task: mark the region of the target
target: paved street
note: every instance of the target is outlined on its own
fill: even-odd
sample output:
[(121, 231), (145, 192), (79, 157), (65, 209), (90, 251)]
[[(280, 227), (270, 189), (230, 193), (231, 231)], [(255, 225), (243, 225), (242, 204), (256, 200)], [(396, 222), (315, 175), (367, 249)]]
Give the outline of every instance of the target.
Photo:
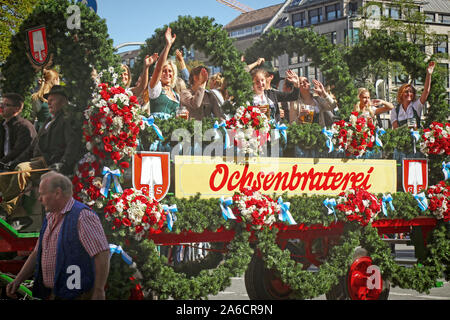
[[(444, 282), (442, 287), (432, 289), (429, 294), (420, 293), (413, 290), (402, 289), (395, 287), (391, 287), (389, 296), (389, 300), (450, 300), (450, 283), (440, 280)], [(211, 300), (250, 300), (246, 292), (244, 281), (244, 276), (241, 277), (233, 278), (231, 286), (217, 295), (208, 297)], [(412, 247), (403, 245), (396, 244), (396, 257), (403, 261), (414, 260), (414, 252)], [(326, 300), (325, 294), (312, 300)]]

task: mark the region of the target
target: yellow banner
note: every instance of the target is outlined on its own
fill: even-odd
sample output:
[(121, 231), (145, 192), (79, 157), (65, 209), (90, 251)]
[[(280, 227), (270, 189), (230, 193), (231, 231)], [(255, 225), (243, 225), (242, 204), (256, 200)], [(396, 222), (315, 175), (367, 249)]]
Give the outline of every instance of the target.
[(375, 194), (379, 193), (396, 192), (397, 188), (397, 172), (395, 160), (384, 160), (366, 159), (362, 160), (344, 159), (328, 159), (322, 158), (318, 159), (302, 158), (250, 158), (247, 164), (237, 164), (231, 161), (227, 163), (221, 156), (216, 158), (196, 156), (175, 156), (175, 195), (179, 198), (194, 196), (198, 193), (204, 198), (214, 198), (231, 196), (245, 186), (250, 186), (265, 194), (281, 194), (286, 193), (290, 196), (304, 194), (329, 195), (336, 195), (350, 188), (361, 188)]

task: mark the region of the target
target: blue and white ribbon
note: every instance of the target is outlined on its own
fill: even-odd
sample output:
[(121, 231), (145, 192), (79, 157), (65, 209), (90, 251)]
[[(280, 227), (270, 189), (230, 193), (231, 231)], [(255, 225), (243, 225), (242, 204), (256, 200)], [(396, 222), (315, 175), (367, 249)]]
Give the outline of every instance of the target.
[(219, 124), (218, 121), (216, 121), (213, 126), (216, 133), (216, 135), (215, 139), (219, 139), (220, 137), (220, 136), (217, 130), (221, 128), (223, 128), (225, 135), (225, 142), (224, 149), (228, 149), (230, 146), (230, 140), (226, 126), (226, 122), (224, 120), (223, 122)]
[(335, 199), (331, 199), (327, 198), (327, 199), (323, 201), (324, 206), (328, 209), (328, 215), (333, 214), (335, 217), (335, 221), (337, 221), (337, 218), (335, 208), (337, 204)]
[(173, 225), (173, 223), (177, 221), (177, 218), (175, 214), (178, 210), (176, 205), (169, 206), (167, 205), (163, 205), (162, 207), (165, 212), (167, 212), (167, 220), (168, 228), (171, 232), (172, 231)]
[(332, 139), (334, 135), (332, 131), (326, 129), (326, 127), (325, 126), (322, 130), (322, 132), (327, 138), (326, 144), (329, 149), (329, 153), (333, 152), (334, 150), (334, 145), (332, 141)]
[(123, 260), (129, 265), (132, 265), (133, 263), (132, 258), (123, 250), (121, 246), (118, 246), (114, 244), (109, 244), (110, 252), (110, 257), (115, 253), (121, 255)]
[(381, 128), (377, 128), (376, 133), (376, 137), (375, 141), (377, 146), (381, 148), (382, 146), (383, 148), (383, 144), (381, 140), (381, 136), (385, 134), (386, 132), (385, 130)]
[(443, 169), (442, 169), (444, 176), (444, 181), (450, 178), (450, 162), (445, 163), (444, 161), (442, 164)]
[(297, 224), (293, 218), (289, 210), (290, 208), (290, 203), (288, 202), (283, 202), (282, 197), (279, 197), (277, 202), (280, 206), (281, 208), (281, 212), (279, 215), (279, 219), (284, 222), (288, 222), (290, 225), (294, 225)]
[(143, 122), (147, 124), (149, 126), (153, 128), (153, 129), (156, 133), (158, 137), (161, 141), (164, 141), (164, 138), (160, 129), (155, 123), (155, 118), (152, 116), (148, 117), (150, 118), (142, 117)]
[(280, 135), (282, 136), (285, 144), (287, 143), (287, 126), (284, 124), (277, 123), (276, 125), (275, 123), (275, 130), (274, 132), (275, 136), (275, 140), (280, 139)]
[(233, 203), (233, 201), (231, 197), (224, 199), (222, 196), (220, 199), (220, 206), (222, 214), (225, 220), (232, 219), (236, 219), (230, 207)]
[(414, 198), (417, 200), (419, 207), (422, 211), (426, 211), (428, 208), (428, 202), (424, 192), (422, 192), (422, 193), (414, 195)]
[(387, 211), (387, 205), (389, 202), (390, 207), (392, 211), (395, 211), (395, 209), (392, 202), (393, 200), (392, 195), (390, 194), (386, 194), (388, 195), (383, 195), (382, 200), (382, 206), (383, 214), (386, 216), (388, 216)]
[(121, 186), (119, 182), (119, 177), (121, 176), (120, 169), (113, 170), (113, 171), (109, 168), (108, 167), (104, 167), (102, 172), (103, 176), (102, 187), (100, 191), (102, 195), (106, 198), (108, 197), (109, 191), (111, 184), (112, 180), (114, 182), (115, 192), (118, 193), (123, 193), (122, 187)]
[(416, 152), (416, 144), (419, 140), (420, 139), (420, 135), (419, 131), (414, 131), (412, 128), (411, 131), (411, 135), (413, 139), (414, 151), (415, 154)]

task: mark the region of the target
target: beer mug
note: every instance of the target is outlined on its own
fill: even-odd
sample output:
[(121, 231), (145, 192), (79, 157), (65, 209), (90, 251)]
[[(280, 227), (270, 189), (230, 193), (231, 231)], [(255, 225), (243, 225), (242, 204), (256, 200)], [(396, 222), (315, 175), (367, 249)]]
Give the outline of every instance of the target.
[(189, 112), (185, 106), (181, 106), (177, 109), (176, 116), (178, 118), (182, 118), (188, 120), (189, 118)]
[(416, 129), (417, 127), (417, 122), (415, 118), (411, 118), (407, 119), (407, 124), (408, 128)]
[(299, 120), (300, 123), (311, 123), (313, 122), (314, 114), (314, 107), (309, 105), (304, 105), (306, 106), (301, 107), (300, 111)]

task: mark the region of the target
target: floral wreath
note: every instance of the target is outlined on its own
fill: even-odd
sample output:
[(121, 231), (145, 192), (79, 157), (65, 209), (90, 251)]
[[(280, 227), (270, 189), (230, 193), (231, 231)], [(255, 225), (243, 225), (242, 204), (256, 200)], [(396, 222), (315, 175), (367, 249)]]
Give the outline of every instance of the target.
[(269, 138), (271, 126), (270, 122), (266, 115), (256, 106), (246, 106), (248, 107), (240, 106), (237, 110), (234, 116), (230, 119), (226, 121), (227, 128), (233, 130), (236, 134), (234, 140), (234, 144), (241, 149), (244, 154), (248, 154), (256, 156), (260, 155), (263, 151), (263, 146)]
[(430, 187), (427, 191), (427, 196), (429, 200), (429, 209), (438, 220), (443, 219), (446, 217), (450, 217), (450, 184), (446, 184), (446, 181), (442, 181), (438, 184)]
[(450, 123), (443, 124), (438, 122), (433, 122), (430, 127), (423, 130), (422, 139), (424, 140), (420, 142), (420, 151), (427, 155), (450, 155)]
[(363, 155), (369, 149), (373, 147), (375, 140), (375, 127), (371, 121), (369, 121), (364, 117), (358, 117), (359, 113), (357, 112), (353, 112), (350, 117), (349, 123), (344, 120), (336, 122), (332, 125), (331, 130), (334, 136), (333, 140), (334, 144), (338, 143), (340, 149), (345, 151), (347, 156), (351, 155), (359, 157)]
[(111, 199), (109, 200), (104, 209), (105, 213), (105, 219), (113, 224), (112, 230), (116, 230), (123, 228), (131, 234), (138, 240), (142, 240), (147, 234), (147, 232), (151, 234), (161, 233), (166, 219), (167, 213), (159, 203), (154, 199), (148, 196), (148, 192), (135, 189), (127, 189), (121, 194), (113, 194)]
[(379, 212), (381, 211), (382, 205), (381, 201), (377, 197), (363, 189), (349, 189), (344, 192), (340, 193), (338, 198), (336, 207), (339, 211), (344, 212), (346, 216), (349, 221), (355, 221), (359, 222), (362, 226), (366, 226), (374, 220)]
[(103, 72), (96, 78), (97, 88), (92, 97), (92, 105), (84, 111), (85, 121), (83, 127), (83, 135), (86, 142), (86, 148), (104, 162), (111, 162), (123, 169), (129, 168), (129, 162), (124, 160), (133, 155), (138, 144), (137, 140), (140, 130), (144, 128), (144, 124), (139, 113), (140, 110), (137, 99), (130, 90), (127, 90), (116, 84), (117, 76), (113, 68), (109, 68), (108, 72), (112, 73), (113, 79), (112, 85), (100, 81), (103, 75)]

